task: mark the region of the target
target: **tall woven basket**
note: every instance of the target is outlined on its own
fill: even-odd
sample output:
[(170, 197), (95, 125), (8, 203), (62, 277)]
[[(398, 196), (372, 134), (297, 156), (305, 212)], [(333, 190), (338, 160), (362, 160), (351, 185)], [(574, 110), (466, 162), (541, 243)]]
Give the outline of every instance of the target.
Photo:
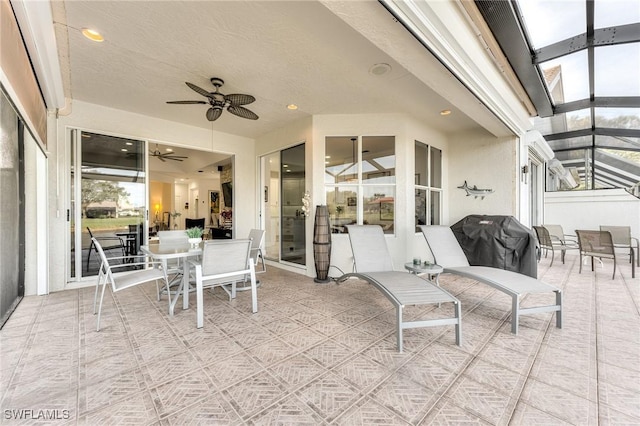
[(314, 228), (313, 250), (316, 273), (316, 278), (313, 280), (317, 283), (328, 283), (330, 280), (328, 276), (331, 254), (331, 237), (329, 217), (328, 207), (325, 205), (318, 205), (316, 208)]

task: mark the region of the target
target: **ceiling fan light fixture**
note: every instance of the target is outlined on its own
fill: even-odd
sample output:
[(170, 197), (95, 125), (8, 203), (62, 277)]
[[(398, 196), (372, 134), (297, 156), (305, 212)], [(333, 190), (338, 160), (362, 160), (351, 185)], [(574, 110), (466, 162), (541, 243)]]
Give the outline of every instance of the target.
[(297, 110), (298, 108), (299, 107), (295, 104), (288, 104), (287, 107), (287, 109), (292, 110)]
[(450, 110), (447, 109), (440, 111), (440, 115), (442, 116), (446, 116), (451, 114), (453, 112)]
[(206, 101), (168, 101), (167, 104), (209, 104), (210, 106), (206, 113), (206, 118), (210, 121), (214, 121), (218, 119), (222, 113), (224, 107), (231, 113), (242, 118), (257, 120), (259, 116), (241, 105), (249, 104), (255, 101), (255, 97), (247, 94), (232, 94), (226, 95), (219, 92), (220, 87), (225, 83), (222, 79), (214, 77), (210, 79), (211, 84), (215, 87), (214, 91), (210, 92), (190, 82), (185, 82), (188, 87), (197, 93), (206, 98)]
[(95, 42), (102, 42), (104, 41), (104, 37), (97, 31), (89, 28), (82, 28), (81, 33), (88, 39)]

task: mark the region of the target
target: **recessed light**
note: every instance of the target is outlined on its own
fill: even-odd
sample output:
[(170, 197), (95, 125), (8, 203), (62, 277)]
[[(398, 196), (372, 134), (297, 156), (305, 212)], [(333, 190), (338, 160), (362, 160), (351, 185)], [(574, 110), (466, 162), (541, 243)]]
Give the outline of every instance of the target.
[(297, 110), (298, 108), (298, 106), (294, 104), (291, 104), (287, 105), (287, 107), (289, 110)]
[(287, 172), (291, 172), (291, 170), (289, 169), (287, 170), (285, 171)]
[(126, 142), (125, 144), (129, 146), (132, 146), (134, 144), (131, 142)]
[(286, 163), (285, 165), (284, 163), (283, 168), (288, 168), (289, 167)]
[(325, 159), (330, 159), (331, 157), (332, 156), (329, 155), (325, 156)]
[(440, 115), (445, 116), (450, 115), (452, 111), (447, 109), (440, 111)]
[(97, 31), (92, 29), (87, 28), (83, 28), (81, 31), (84, 36), (90, 40), (94, 41), (95, 42), (100, 42), (104, 41), (104, 39), (102, 35)]
[(128, 149), (124, 148), (121, 148), (121, 151), (124, 152), (128, 152)]
[(369, 72), (371, 74), (377, 76), (381, 76), (386, 74), (390, 72), (392, 68), (389, 64), (385, 63), (378, 63), (370, 67)]
[(173, 149), (171, 148), (166, 148), (165, 150), (168, 152), (173, 152)]
[(325, 165), (326, 163), (327, 165), (331, 163), (329, 161), (325, 161)]

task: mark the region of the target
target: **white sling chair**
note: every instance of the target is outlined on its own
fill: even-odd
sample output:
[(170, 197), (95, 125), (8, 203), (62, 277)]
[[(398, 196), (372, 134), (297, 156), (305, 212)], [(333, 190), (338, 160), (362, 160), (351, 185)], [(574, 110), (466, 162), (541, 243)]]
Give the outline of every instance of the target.
[[(526, 275), (511, 271), (485, 266), (470, 266), (466, 257), (453, 232), (448, 226), (419, 225), (437, 264), (443, 267), (445, 273), (450, 273), (470, 278), (488, 285), (512, 297), (512, 325), (511, 330), (513, 334), (518, 334), (519, 316), (544, 312), (556, 312), (556, 326), (562, 329), (562, 290)], [(526, 308), (520, 308), (520, 299), (530, 293), (555, 293), (555, 304), (551, 305)]]
[[(395, 305), (397, 314), (397, 344), (399, 353), (403, 351), (403, 329), (450, 325), (455, 325), (456, 344), (461, 345), (461, 304), (459, 300), (433, 283), (408, 272), (394, 271), (391, 256), (388, 250), (382, 227), (378, 225), (347, 225), (348, 232), (354, 259), (355, 272), (346, 274), (339, 278), (337, 282), (341, 282), (352, 276), (367, 281), (380, 291)], [(403, 321), (403, 310), (406, 305), (440, 304), (452, 301), (454, 308), (454, 315), (450, 317), (427, 320)]]

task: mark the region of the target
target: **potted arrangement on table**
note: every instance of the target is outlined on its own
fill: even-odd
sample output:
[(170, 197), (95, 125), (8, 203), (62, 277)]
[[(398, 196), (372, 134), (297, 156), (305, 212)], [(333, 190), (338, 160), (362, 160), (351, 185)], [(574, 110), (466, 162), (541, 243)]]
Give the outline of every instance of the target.
[(188, 242), (193, 246), (191, 247), (196, 247), (202, 240), (202, 238), (203, 230), (199, 227), (194, 227), (186, 229), (186, 233), (188, 237)]

